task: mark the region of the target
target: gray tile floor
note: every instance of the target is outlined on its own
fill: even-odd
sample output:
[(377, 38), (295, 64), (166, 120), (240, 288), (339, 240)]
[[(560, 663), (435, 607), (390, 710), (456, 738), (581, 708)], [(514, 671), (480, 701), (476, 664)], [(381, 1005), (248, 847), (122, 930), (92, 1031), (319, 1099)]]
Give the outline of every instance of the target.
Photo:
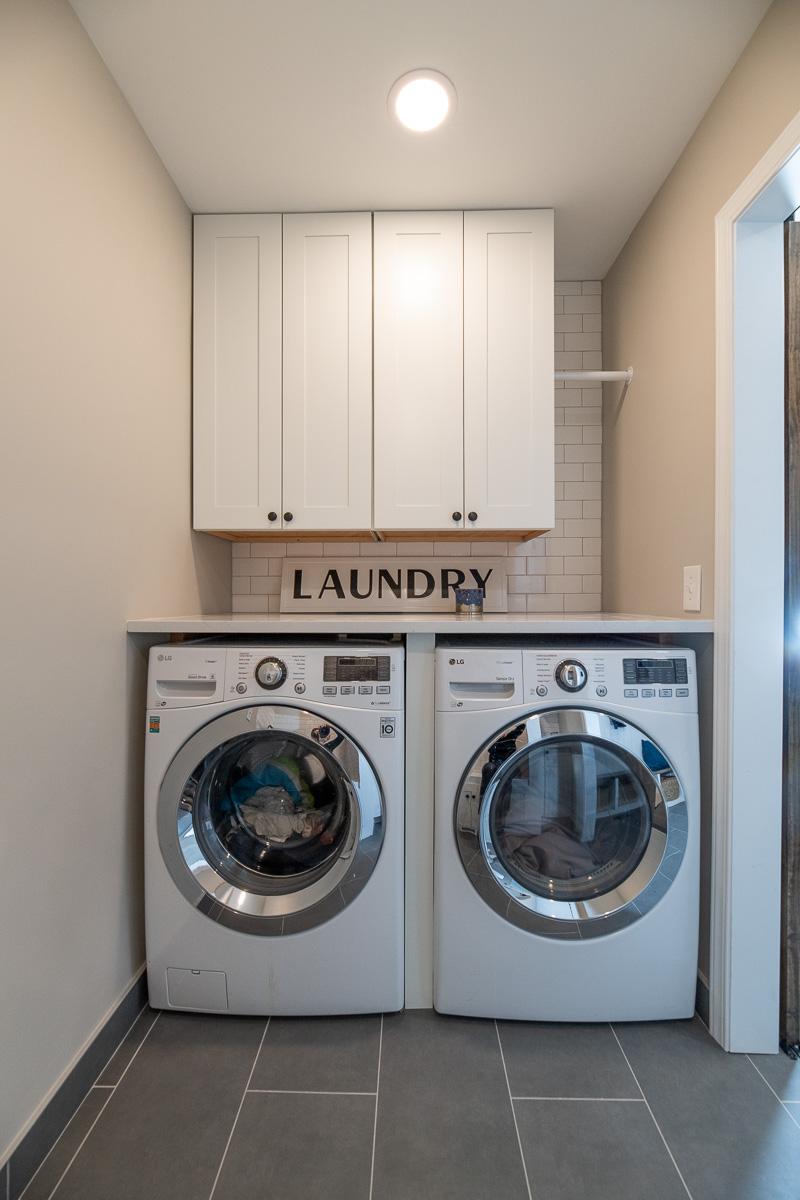
[(311, 1200), (678, 1200), (792, 1200), (800, 1199), (800, 1067), (783, 1056), (730, 1056), (718, 1049), (699, 1021), (611, 1026), (564, 1026), (472, 1020), (419, 1012), (370, 1017), (299, 1019), (214, 1018), (144, 1010), (25, 1192), (25, 1200)]

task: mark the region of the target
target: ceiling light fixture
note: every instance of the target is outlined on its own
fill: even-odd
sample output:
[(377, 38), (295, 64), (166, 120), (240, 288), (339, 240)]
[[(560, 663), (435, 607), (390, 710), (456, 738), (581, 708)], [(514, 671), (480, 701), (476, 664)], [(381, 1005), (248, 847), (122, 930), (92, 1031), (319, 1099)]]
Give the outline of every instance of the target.
[(407, 73), (396, 80), (389, 92), (388, 101), (389, 108), (402, 125), (414, 132), (428, 132), (440, 126), (456, 106), (456, 91), (450, 80), (440, 72), (430, 69), (418, 69)]

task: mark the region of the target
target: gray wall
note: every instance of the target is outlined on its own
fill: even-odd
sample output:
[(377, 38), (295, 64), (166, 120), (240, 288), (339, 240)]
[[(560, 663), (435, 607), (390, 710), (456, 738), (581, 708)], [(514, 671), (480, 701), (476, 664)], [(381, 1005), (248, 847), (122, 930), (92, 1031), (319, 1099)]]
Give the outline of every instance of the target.
[(619, 389), (608, 387), (604, 407), (603, 558), (604, 607), (610, 610), (681, 614), (683, 566), (700, 563), (703, 569), (703, 614), (713, 614), (715, 346), (714, 321), (714, 216), (800, 108), (800, 4), (795, 0), (775, 0), (688, 145), (612, 267), (603, 284), (603, 362), (608, 369), (633, 365), (637, 374), (623, 408), (618, 405)]
[(128, 615), (229, 607), (230, 557), (226, 544), (190, 533), (190, 214), (65, 0), (4, 0), (0, 7), (0, 144), (3, 148), (0, 196), (0, 387), (3, 409), (0, 466), (2, 497), (2, 836), (0, 840), (0, 1063), (0, 1162), (65, 1069), (128, 985), (143, 960), (140, 860), (143, 657), (129, 647), (123, 627)]

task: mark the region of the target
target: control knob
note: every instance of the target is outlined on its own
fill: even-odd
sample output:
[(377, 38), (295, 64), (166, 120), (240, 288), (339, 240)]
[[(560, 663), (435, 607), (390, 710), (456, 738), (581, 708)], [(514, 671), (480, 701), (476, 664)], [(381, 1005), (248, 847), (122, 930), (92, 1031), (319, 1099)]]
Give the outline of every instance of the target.
[(556, 682), (563, 690), (574, 693), (579, 691), (587, 684), (588, 674), (586, 668), (579, 662), (575, 660), (565, 660), (556, 668), (555, 675)]
[(267, 657), (259, 662), (255, 670), (255, 678), (259, 685), (266, 690), (273, 690), (279, 687), (285, 682), (287, 675), (287, 669), (285, 663), (276, 657)]

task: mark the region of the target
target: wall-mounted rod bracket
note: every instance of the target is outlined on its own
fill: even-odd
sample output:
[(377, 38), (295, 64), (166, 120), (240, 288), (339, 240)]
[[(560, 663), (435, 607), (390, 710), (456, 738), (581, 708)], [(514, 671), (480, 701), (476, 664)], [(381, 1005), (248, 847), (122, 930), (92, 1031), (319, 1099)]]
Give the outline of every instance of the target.
[(624, 400), (634, 374), (633, 368), (630, 367), (623, 371), (589, 370), (573, 370), (555, 371), (554, 380), (561, 382), (622, 382), (624, 386), (620, 398), (620, 405)]

